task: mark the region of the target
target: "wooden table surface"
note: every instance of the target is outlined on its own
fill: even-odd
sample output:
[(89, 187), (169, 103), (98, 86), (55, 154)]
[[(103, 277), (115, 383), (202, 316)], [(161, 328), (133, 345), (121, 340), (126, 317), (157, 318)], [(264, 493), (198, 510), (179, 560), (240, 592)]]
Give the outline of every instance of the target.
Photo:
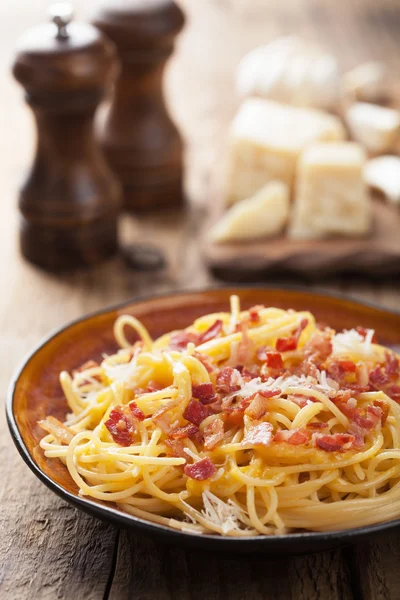
[[(118, 257), (91, 271), (83, 270), (61, 276), (45, 273), (23, 262), (17, 251), (16, 189), (29, 163), (34, 139), (30, 114), (23, 104), (22, 95), (7, 71), (16, 35), (45, 17), (46, 1), (17, 0), (13, 3), (1, 2), (0, 78), (1, 236), (0, 353), (0, 384), (3, 399), (12, 373), (27, 351), (52, 329), (84, 313), (143, 294), (205, 285), (212, 282), (198, 252), (198, 234), (203, 217), (211, 166), (218, 168), (218, 143), (235, 106), (233, 91), (233, 70), (244, 51), (277, 35), (297, 33), (322, 42), (339, 56), (344, 69), (365, 59), (380, 58), (400, 74), (400, 2), (395, 0), (181, 0), (189, 20), (167, 72), (166, 86), (171, 109), (183, 132), (187, 147), (187, 188), (193, 207), (187, 216), (163, 215), (123, 220), (124, 239), (152, 239), (165, 249), (169, 260), (168, 272), (157, 276), (127, 270)], [(15, 451), (2, 413), (0, 417), (0, 598), (4, 600), (69, 598), (153, 599), (313, 599), (400, 599), (400, 534), (388, 534), (366, 544), (317, 555), (291, 558), (220, 556), (161, 545), (91, 518), (58, 499), (33, 476)], [(399, 308), (399, 281), (339, 280), (324, 282), (325, 289), (346, 291), (356, 298), (370, 299), (390, 308)], [(89, 1), (79, 3), (81, 12), (89, 7)]]

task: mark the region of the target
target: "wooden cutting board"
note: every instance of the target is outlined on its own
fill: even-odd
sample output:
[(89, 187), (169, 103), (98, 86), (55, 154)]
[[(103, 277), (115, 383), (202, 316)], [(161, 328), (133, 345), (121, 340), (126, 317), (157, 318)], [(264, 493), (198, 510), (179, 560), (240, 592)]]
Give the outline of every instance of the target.
[(262, 280), (272, 275), (295, 274), (312, 279), (321, 278), (334, 274), (359, 273), (382, 277), (400, 274), (400, 209), (387, 204), (379, 199), (373, 198), (373, 227), (368, 237), (360, 238), (341, 238), (312, 241), (300, 241), (290, 240), (283, 234), (279, 237), (245, 243), (241, 242), (217, 244), (207, 239), (207, 232), (223, 213), (222, 202), (215, 202), (204, 235), (202, 248), (206, 262), (215, 275), (227, 281), (249, 281)]

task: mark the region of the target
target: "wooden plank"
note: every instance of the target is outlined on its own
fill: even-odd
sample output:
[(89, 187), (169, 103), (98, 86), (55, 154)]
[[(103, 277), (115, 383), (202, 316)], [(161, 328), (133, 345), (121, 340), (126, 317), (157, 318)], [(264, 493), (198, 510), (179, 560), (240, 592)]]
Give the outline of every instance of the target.
[(127, 600), (131, 598), (139, 598), (143, 600), (168, 600), (176, 598), (183, 600), (217, 600), (222, 597), (232, 600), (262, 600), (266, 598), (277, 598), (299, 600), (349, 600), (353, 598), (348, 570), (340, 551), (328, 552), (317, 555), (290, 558), (284, 557), (278, 558), (265, 555), (235, 556), (173, 547), (135, 536), (125, 531), (121, 531), (115, 572), (109, 596), (110, 600)]

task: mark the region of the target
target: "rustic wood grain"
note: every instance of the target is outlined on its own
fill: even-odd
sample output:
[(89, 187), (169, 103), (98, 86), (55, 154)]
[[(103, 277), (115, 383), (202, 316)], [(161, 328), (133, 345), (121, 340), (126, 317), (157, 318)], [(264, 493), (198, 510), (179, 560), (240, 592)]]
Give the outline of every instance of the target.
[[(23, 356), (48, 331), (79, 315), (134, 296), (183, 287), (192, 288), (214, 282), (200, 257), (198, 235), (205, 217), (202, 206), (207, 195), (210, 168), (218, 168), (219, 143), (237, 103), (232, 91), (234, 68), (243, 53), (255, 45), (282, 34), (297, 33), (319, 41), (338, 54), (344, 69), (365, 59), (381, 58), (400, 73), (400, 8), (397, 0), (346, 0), (299, 0), (293, 2), (278, 0), (184, 0), (180, 2), (188, 14), (188, 26), (178, 42), (176, 54), (168, 68), (166, 83), (170, 108), (182, 130), (186, 145), (187, 189), (193, 208), (186, 216), (176, 214), (124, 219), (122, 230), (124, 242), (151, 240), (165, 251), (170, 264), (164, 273), (154, 274), (129, 271), (118, 257), (89, 271), (82, 270), (61, 276), (46, 274), (20, 260), (16, 246), (17, 214), (15, 209), (16, 189), (31, 158), (34, 140), (31, 120), (20, 93), (7, 71), (16, 36), (33, 23), (43, 21), (48, 0), (15, 0), (11, 9), (9, 3), (0, 3), (0, 18), (5, 30), (0, 39), (0, 155), (2, 162), (0, 221), (0, 280), (2, 284), (0, 298), (0, 393), (3, 400), (9, 379)], [(12, 445), (3, 417), (0, 413), (0, 596), (2, 600), (72, 598), (197, 599), (204, 598), (285, 599), (400, 599), (398, 569), (400, 544), (395, 533), (359, 547), (312, 556), (281, 559), (260, 556), (232, 558), (169, 547), (121, 530), (119, 537), (113, 528), (74, 510), (55, 496), (30, 473)], [(378, 284), (362, 278), (344, 280), (334, 276), (323, 286), (331, 291), (340, 291), (396, 309), (400, 305), (399, 282), (386, 280)], [(78, 10), (87, 11), (95, 1), (81, 0)]]

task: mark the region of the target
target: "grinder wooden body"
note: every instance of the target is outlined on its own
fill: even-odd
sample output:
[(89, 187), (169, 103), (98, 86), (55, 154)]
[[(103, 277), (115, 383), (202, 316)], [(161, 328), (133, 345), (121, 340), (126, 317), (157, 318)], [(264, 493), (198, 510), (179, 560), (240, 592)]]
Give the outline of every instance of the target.
[(116, 75), (118, 64), (113, 44), (92, 26), (78, 23), (63, 24), (63, 36), (55, 22), (36, 27), (21, 38), (13, 69), (14, 76), (25, 88), (27, 102), (34, 112), (37, 130), (36, 153), (30, 171), (19, 195), (20, 223), (20, 244), (23, 255), (32, 262), (52, 270), (96, 263), (115, 252), (117, 248), (117, 218), (120, 205), (120, 186), (110, 170), (94, 137), (93, 118), (97, 107)]
[(93, 22), (116, 44), (121, 64), (121, 71), (116, 83), (114, 94), (100, 137), (103, 149), (112, 168), (118, 175), (123, 185), (124, 207), (129, 210), (137, 210), (176, 206), (182, 204), (183, 145), (179, 134), (166, 109), (163, 96), (162, 85), (165, 64), (173, 49), (174, 41), (184, 22), (183, 13), (172, 0), (131, 0), (127, 2), (116, 0), (107, 0)]

